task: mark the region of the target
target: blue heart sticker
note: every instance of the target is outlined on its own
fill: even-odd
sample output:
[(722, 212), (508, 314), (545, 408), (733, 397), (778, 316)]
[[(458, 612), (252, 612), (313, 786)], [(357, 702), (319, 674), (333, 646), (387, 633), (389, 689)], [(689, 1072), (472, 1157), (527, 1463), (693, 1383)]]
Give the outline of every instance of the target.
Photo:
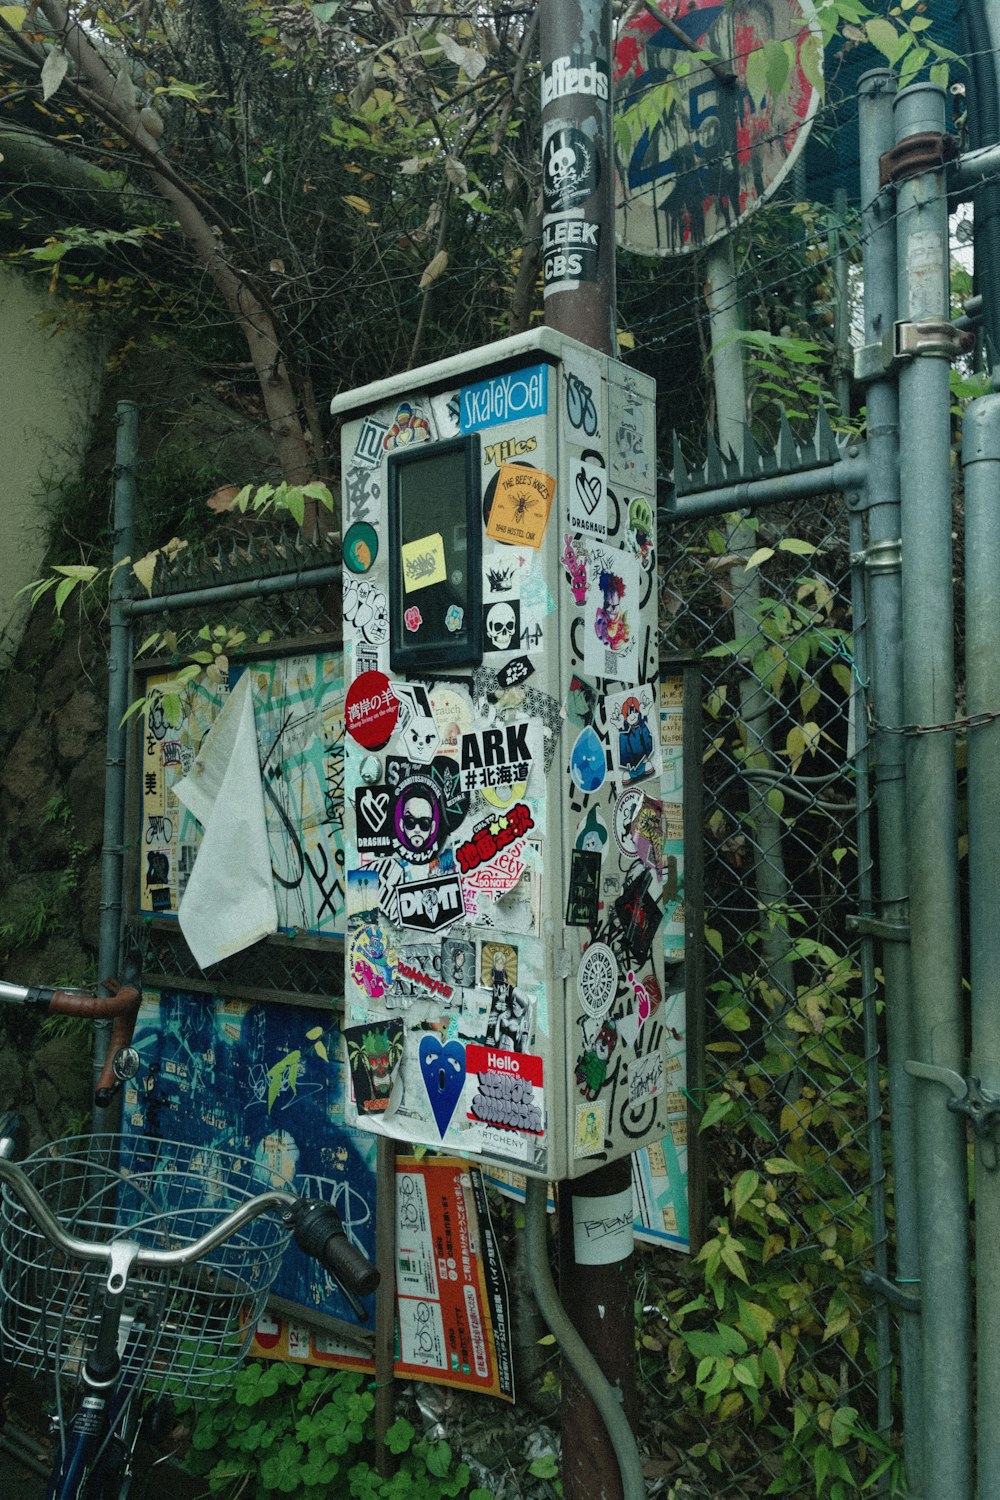
[(423, 1079), (440, 1137), (444, 1138), (462, 1093), (466, 1078), (465, 1047), (453, 1039), (444, 1043), (437, 1036), (425, 1035), (420, 1039), (419, 1058)]

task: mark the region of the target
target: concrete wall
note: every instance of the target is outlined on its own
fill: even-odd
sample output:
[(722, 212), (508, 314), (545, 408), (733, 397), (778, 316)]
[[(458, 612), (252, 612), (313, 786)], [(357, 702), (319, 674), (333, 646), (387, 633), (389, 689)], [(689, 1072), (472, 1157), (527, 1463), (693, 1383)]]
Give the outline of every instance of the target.
[(14, 596), (22, 585), (37, 577), (48, 539), (50, 520), (46, 498), (53, 486), (78, 472), (99, 398), (105, 358), (98, 337), (78, 332), (57, 333), (40, 326), (39, 316), (56, 308), (41, 279), (30, 278), (0, 265), (0, 659), (6, 656), (13, 637), (24, 627), (24, 607)]

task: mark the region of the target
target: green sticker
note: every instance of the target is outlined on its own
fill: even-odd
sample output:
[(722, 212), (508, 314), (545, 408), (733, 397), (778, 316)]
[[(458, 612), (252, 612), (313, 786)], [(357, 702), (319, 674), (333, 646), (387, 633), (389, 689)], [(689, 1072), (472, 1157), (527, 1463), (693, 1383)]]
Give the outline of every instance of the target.
[(351, 526), (344, 537), (343, 548), (343, 560), (348, 569), (355, 574), (363, 574), (369, 571), (376, 559), (378, 552), (378, 536), (373, 526), (367, 522), (357, 522)]

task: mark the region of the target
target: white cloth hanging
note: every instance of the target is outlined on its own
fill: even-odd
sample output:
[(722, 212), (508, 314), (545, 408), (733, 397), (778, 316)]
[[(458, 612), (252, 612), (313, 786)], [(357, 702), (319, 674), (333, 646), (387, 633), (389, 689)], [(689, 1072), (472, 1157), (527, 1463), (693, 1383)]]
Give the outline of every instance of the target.
[(200, 968), (217, 963), (277, 930), (278, 922), (273, 887), (251, 688), (251, 671), (246, 670), (207, 735), (189, 774), (173, 786), (177, 797), (203, 826), (203, 837), (178, 912), (181, 930)]

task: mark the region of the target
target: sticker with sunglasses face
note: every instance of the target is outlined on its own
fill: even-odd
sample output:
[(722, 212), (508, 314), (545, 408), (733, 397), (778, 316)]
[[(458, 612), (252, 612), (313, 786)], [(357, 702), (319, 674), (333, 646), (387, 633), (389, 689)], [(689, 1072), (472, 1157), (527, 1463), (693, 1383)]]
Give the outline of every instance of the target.
[(392, 820), (396, 848), (403, 859), (410, 863), (424, 864), (436, 857), (447, 835), (447, 824), (443, 816), (439, 791), (429, 776), (417, 774), (404, 779), (397, 786)]

